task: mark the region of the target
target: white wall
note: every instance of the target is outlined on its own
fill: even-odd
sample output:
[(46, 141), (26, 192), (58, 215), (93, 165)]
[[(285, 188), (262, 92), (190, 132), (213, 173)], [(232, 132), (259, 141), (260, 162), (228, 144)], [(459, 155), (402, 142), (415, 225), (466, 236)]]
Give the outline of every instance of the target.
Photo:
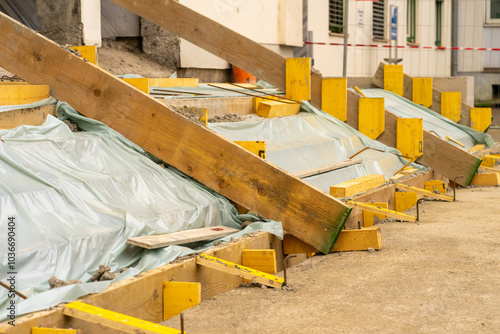
[(82, 30), (83, 34), (83, 45), (94, 45), (101, 46), (101, 5), (100, 0), (81, 0), (81, 21), (83, 26)]
[[(372, 33), (372, 2), (349, 0), (349, 31), (348, 43), (357, 44), (367, 44), (388, 45), (390, 36), (390, 5), (398, 5), (398, 45), (406, 45), (406, 0), (386, 0), (386, 42), (378, 42), (373, 40)], [(398, 58), (403, 58), (404, 73), (414, 76), (449, 76), (451, 72), (451, 52), (447, 50), (424, 50), (398, 49)], [(389, 57), (389, 50), (385, 48), (348, 47), (347, 76), (372, 76), (383, 59)], [(308, 14), (309, 18), (308, 29), (313, 31), (314, 42), (343, 43), (343, 37), (329, 35), (328, 26), (329, 0), (309, 0)], [(425, 1), (417, 1), (417, 15), (416, 42), (422, 46), (434, 46), (435, 38), (435, 1), (423, 0)], [(315, 65), (325, 76), (342, 76), (343, 46), (330, 46), (314, 45), (313, 50)], [(445, 0), (443, 9), (442, 32), (442, 45), (449, 46), (451, 42), (451, 0)], [(358, 22), (358, 11), (363, 11), (364, 22), (361, 26)]]
[[(275, 49), (278, 45), (295, 46), (302, 46), (302, 0), (254, 0), (250, 1), (240, 0), (179, 0), (182, 4), (255, 41)], [(181, 67), (196, 68), (226, 68), (230, 65), (223, 60), (211, 54), (184, 40), (180, 42), (180, 55)], [(289, 48), (284, 48), (286, 56), (290, 57)]]
[[(485, 19), (485, 0), (459, 0), (458, 17), (458, 31), (458, 47), (474, 47), (476, 48), (483, 47), (483, 30)], [(458, 72), (479, 72), (483, 70), (483, 51), (466, 51), (458, 50)]]

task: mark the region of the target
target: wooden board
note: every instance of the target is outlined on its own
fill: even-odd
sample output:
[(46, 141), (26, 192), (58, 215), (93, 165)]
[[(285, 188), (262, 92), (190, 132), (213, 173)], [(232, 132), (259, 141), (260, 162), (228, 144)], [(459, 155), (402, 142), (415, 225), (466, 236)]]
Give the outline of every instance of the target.
[(396, 147), (401, 153), (404, 156), (416, 159), (423, 155), (423, 119), (411, 118), (403, 118), (399, 117), (397, 120), (397, 143)]
[(330, 194), (333, 196), (342, 198), (347, 197), (375, 188), (384, 184), (385, 182), (385, 176), (377, 174), (370, 174), (365, 176), (359, 177), (330, 187)]
[(248, 150), (254, 154), (262, 158), (262, 159), (266, 159), (266, 141), (235, 141), (235, 143), (239, 145)]
[(390, 91), (398, 95), (403, 96), (403, 88), (404, 78), (403, 69), (403, 65), (384, 65), (384, 90)]
[(201, 301), (201, 283), (185, 282), (169, 282), (165, 281), (163, 285), (163, 322), (181, 313), (185, 310), (198, 305)]
[(50, 97), (49, 92), (49, 86), (45, 85), (0, 85), (0, 106), (13, 105), (20, 105), (34, 103)]
[(431, 197), (437, 199), (438, 199), (445, 201), (452, 202), (454, 201), (453, 197), (441, 194), (437, 194), (433, 192), (423, 189), (398, 183), (396, 186), (397, 189), (412, 192), (414, 192), (421, 195), (425, 197)]
[(412, 83), (412, 101), (417, 104), (422, 105), (428, 109), (432, 104), (432, 78), (413, 78)]
[(142, 236), (127, 239), (127, 243), (147, 249), (153, 249), (165, 247), (172, 245), (176, 245), (205, 240), (214, 240), (238, 232), (240, 230), (220, 225), (187, 230), (165, 234)]
[[(54, 97), (67, 102), (84, 115), (107, 124), (150, 153), (223, 195), (264, 217), (283, 222), (284, 228), (304, 241), (327, 253), (331, 250), (351, 209), (334, 198), (296, 178), (209, 130), (190, 121), (149, 96), (120, 79), (66, 51), (46, 38), (21, 25), (4, 14), (0, 14), (0, 44), (11, 46), (0, 50), (0, 67), (18, 75), (35, 84), (42, 83), (50, 85)], [(167, 7), (173, 10), (173, 14), (168, 12), (165, 19), (174, 15), (174, 21), (180, 21), (174, 14), (183, 15), (178, 11), (185, 7), (173, 1), (166, 2), (155, 1), (141, 7), (150, 8), (159, 13), (163, 13)], [(207, 28), (207, 37), (214, 35), (216, 31)], [(202, 19), (198, 14), (194, 13), (195, 18)], [(244, 56), (251, 58), (247, 51)]]
[(247, 267), (273, 275), (277, 273), (277, 269), (276, 254), (274, 249), (244, 249), (241, 254), (242, 258), (242, 265)]
[(372, 212), (376, 214), (380, 214), (397, 219), (405, 221), (414, 222), (416, 221), (416, 217), (408, 215), (392, 210), (379, 208), (369, 204), (370, 203), (364, 203), (352, 201), (347, 201), (347, 204), (361, 209), (364, 210)]
[(361, 97), (359, 103), (358, 130), (367, 136), (372, 139), (376, 139), (384, 132), (385, 128), (385, 98), (369, 98)]
[(419, 198), (419, 195), (415, 192), (396, 192), (395, 195), (395, 210), (399, 212), (403, 212), (415, 206)]
[(84, 58), (96, 65), (98, 65), (98, 59), (97, 46), (95, 45), (86, 45), (84, 46), (76, 46), (68, 47), (71, 49), (76, 51), (80, 53), (82, 58)]
[(42, 125), (45, 121), (48, 115), (55, 116), (56, 112), (56, 105), (48, 105), (45, 106), (34, 108), (12, 110), (3, 112), (0, 113), (0, 129), (8, 129), (16, 127), (23, 125), (32, 125), (37, 126)]
[(362, 163), (362, 159), (348, 159), (348, 160), (340, 162), (338, 162), (323, 166), (314, 168), (299, 172), (294, 173), (293, 175), (297, 177), (302, 179), (307, 177), (324, 173), (353, 165)]
[(284, 103), (277, 101), (266, 100), (258, 103), (258, 107), (256, 111), (256, 114), (262, 117), (271, 118), (295, 115), (299, 113), (302, 104), (296, 103)]
[(297, 101), (301, 101), (304, 100), (309, 101), (311, 97), (311, 58), (303, 57), (301, 58), (290, 58), (286, 59), (286, 94), (287, 98)]
[(455, 122), (459, 122), (461, 118), (461, 92), (441, 92), (441, 115)]
[(485, 132), (489, 127), (491, 125), (492, 117), (492, 113), (491, 108), (471, 108), (470, 111), (470, 126), (474, 129), (481, 132)]
[(347, 78), (323, 78), (322, 83), (322, 98), (321, 100), (322, 110), (331, 115), (344, 122), (347, 120)]
[[(378, 220), (382, 220), (387, 219), (387, 216), (383, 214), (370, 212), (370, 211), (363, 210), (363, 227), (370, 227), (374, 225), (376, 216)], [(388, 209), (388, 203), (386, 202), (368, 202), (370, 203), (365, 203), (365, 204), (374, 206), (378, 208), (384, 209)]]
[(263, 284), (270, 287), (279, 288), (283, 287), (284, 280), (283, 278), (272, 275), (256, 270), (211, 256), (205, 254), (197, 255), (196, 262), (197, 264), (202, 266), (223, 272), (231, 275), (235, 275), (252, 281), (253, 282)]
[(63, 312), (65, 315), (101, 325), (103, 327), (115, 329), (125, 333), (138, 334), (136, 333), (147, 334), (159, 333), (168, 334), (177, 334), (181, 332), (175, 329), (139, 319), (84, 303), (76, 301), (66, 305)]
[[(202, 268), (196, 264), (196, 258), (189, 257), (146, 272), (119, 282), (114, 283), (103, 292), (82, 297), (80, 301), (156, 323), (163, 321), (163, 299), (161, 293), (164, 281), (169, 281), (173, 280), (187, 282), (198, 282), (202, 284), (202, 300), (207, 300), (221, 293), (235, 288), (243, 283), (243, 279), (236, 276), (232, 276), (213, 270)], [(0, 324), (0, 333), (14, 334), (19, 333), (29, 333), (32, 327), (40, 327), (77, 328), (86, 333), (103, 333), (103, 327), (83, 320), (63, 316), (63, 306), (59, 305), (48, 310), (38, 312), (16, 318), (16, 327), (9, 325), (5, 322)], [(281, 241), (277, 237), (266, 232), (258, 232), (250, 237), (237, 239), (234, 243), (224, 244), (204, 252), (232, 262), (239, 263), (242, 249), (259, 249), (271, 247), (276, 250), (278, 270), (282, 270), (283, 254)], [(109, 330), (105, 334), (119, 334), (119, 331)], [(120, 299), (122, 303), (115, 303)], [(127, 298), (123, 298), (125, 294)]]
[(33, 327), (31, 331), (31, 334), (82, 334), (81, 330), (75, 329), (65, 329), (51, 328), (37, 327)]

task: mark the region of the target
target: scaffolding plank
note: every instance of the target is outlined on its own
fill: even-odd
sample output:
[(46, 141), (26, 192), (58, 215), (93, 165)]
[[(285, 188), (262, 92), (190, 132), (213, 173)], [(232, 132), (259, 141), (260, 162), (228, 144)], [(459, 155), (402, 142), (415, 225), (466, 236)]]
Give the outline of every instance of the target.
[[(67, 102), (84, 115), (107, 124), (147, 151), (218, 192), (264, 217), (282, 222), (286, 230), (323, 252), (330, 252), (350, 212), (350, 208), (327, 194), (307, 184), (207, 129), (196, 124), (111, 74), (63, 49), (53, 42), (0, 13), (0, 44), (11, 46), (0, 50), (0, 66), (35, 84), (40, 83), (51, 85), (52, 96)], [(169, 1), (175, 8), (174, 13), (178, 13), (177, 2)], [(161, 10), (149, 3), (143, 7)], [(246, 57), (251, 58), (246, 52)]]
[(185, 282), (173, 282), (163, 281), (163, 320), (165, 321), (181, 313), (185, 310), (198, 305), (201, 301), (201, 283)]
[(206, 240), (214, 240), (237, 232), (240, 230), (220, 225), (187, 230), (164, 234), (152, 235), (135, 237), (127, 239), (127, 243), (140, 247), (148, 249), (153, 249), (165, 247), (172, 245), (182, 244)]
[(279, 288), (283, 287), (284, 280), (283, 278), (272, 275), (240, 265), (214, 257), (204, 254), (202, 254), (196, 257), (196, 263), (203, 266), (229, 274), (238, 276), (252, 281), (258, 283), (263, 284), (270, 287)]
[(124, 333), (163, 333), (167, 334), (180, 333), (180, 331), (172, 328), (161, 325), (115, 312), (77, 301), (75, 301), (66, 305), (63, 312), (65, 315), (101, 325), (101, 326), (118, 330)]
[(406, 191), (410, 192), (414, 192), (421, 195), (426, 197), (430, 197), (450, 202), (454, 202), (454, 198), (450, 196), (441, 194), (437, 194), (433, 192), (423, 189), (398, 183), (396, 186), (397, 189)]
[(397, 219), (398, 219), (411, 222), (416, 222), (416, 217), (392, 210), (379, 208), (374, 206), (367, 203), (363, 203), (354, 201), (347, 201), (347, 204), (361, 209), (364, 210), (372, 212), (376, 214), (380, 214)]
[(294, 173), (293, 175), (297, 177), (302, 179), (307, 177), (324, 173), (334, 170), (362, 163), (361, 159), (349, 159), (344, 161), (313, 168), (299, 172)]

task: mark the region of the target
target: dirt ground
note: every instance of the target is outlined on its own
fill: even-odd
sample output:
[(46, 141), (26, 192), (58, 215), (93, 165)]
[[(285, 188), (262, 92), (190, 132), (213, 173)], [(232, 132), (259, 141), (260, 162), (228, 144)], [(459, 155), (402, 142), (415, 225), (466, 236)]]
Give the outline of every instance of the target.
[[(189, 333), (427, 333), (500, 333), (500, 214), (500, 188), (464, 188), (457, 191), (457, 202), (423, 202), (421, 214), (421, 221), (417, 223), (385, 222), (379, 224), (382, 233), (383, 249), (376, 252), (346, 252), (312, 257), (289, 270), (289, 281), (296, 291), (241, 287), (218, 296), (184, 312), (185, 330)], [(165, 322), (167, 326), (179, 328), (179, 315)]]

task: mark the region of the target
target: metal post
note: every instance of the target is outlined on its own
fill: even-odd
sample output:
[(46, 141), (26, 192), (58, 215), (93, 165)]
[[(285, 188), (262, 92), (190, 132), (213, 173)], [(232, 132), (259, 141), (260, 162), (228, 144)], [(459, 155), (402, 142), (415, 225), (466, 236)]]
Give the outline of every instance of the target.
[(344, 36), (343, 65), (343, 77), (346, 77), (347, 65), (347, 54), (348, 34), (348, 14), (349, 0), (346, 0), (343, 2), (345, 6), (344, 11)]
[[(452, 0), (452, 47), (458, 47), (458, 0)], [(458, 50), (452, 48), (451, 53), (451, 75), (453, 76), (457, 76), (458, 72)]]

